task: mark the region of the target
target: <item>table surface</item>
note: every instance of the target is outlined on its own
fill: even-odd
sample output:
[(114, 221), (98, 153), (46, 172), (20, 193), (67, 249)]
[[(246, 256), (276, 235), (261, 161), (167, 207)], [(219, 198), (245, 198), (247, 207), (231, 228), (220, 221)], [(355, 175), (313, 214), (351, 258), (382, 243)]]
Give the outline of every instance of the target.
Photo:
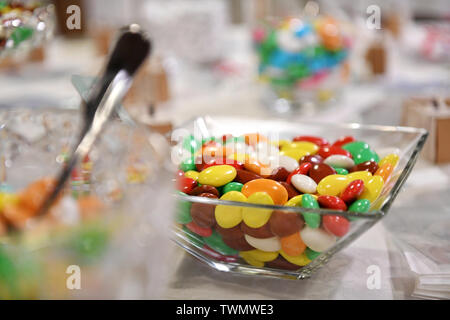
[[(173, 255), (174, 263), (171, 269), (172, 274), (164, 298), (175, 299), (390, 299), (410, 299), (414, 286), (414, 274), (410, 271), (395, 242), (398, 235), (419, 232), (424, 227), (450, 221), (450, 165), (438, 166), (420, 160), (387, 216), (348, 247), (333, 257), (327, 265), (322, 268), (309, 279), (296, 281), (243, 276), (216, 271), (201, 263), (178, 247), (174, 248)], [(0, 74), (0, 84), (3, 94), (0, 106), (41, 105), (76, 105), (80, 100), (70, 82), (70, 75), (75, 74), (94, 75), (102, 59), (96, 55), (93, 44), (86, 40), (69, 41), (56, 39), (49, 47), (45, 64), (28, 66), (14, 72)], [(212, 77), (207, 75), (202, 79), (205, 85), (192, 88), (180, 86), (175, 88), (173, 101), (158, 112), (157, 119), (168, 119), (176, 125), (195, 116), (210, 114), (268, 117), (274, 116), (269, 110), (261, 106), (257, 88), (252, 77), (245, 74), (229, 79), (219, 79), (220, 85), (215, 85), (214, 90), (209, 87)], [(394, 124), (398, 121), (398, 96), (381, 86), (372, 84), (351, 84), (338, 103), (314, 114), (297, 115), (299, 119), (316, 119), (327, 121), (351, 122), (355, 121)], [(368, 267), (373, 265), (380, 267), (381, 285), (379, 289), (367, 289)], [(235, 60), (243, 65), (243, 70), (250, 68), (248, 61), (238, 56)], [(390, 108), (387, 112), (373, 112), (374, 108)], [(430, 65), (432, 73), (439, 69)]]

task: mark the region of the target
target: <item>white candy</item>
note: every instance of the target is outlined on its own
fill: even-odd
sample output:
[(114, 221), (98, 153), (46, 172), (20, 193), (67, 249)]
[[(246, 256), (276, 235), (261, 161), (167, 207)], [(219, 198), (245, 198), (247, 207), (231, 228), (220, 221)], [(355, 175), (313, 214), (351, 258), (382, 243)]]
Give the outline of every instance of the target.
[(245, 238), (248, 243), (252, 246), (262, 251), (269, 252), (276, 252), (280, 250), (281, 250), (281, 245), (280, 241), (278, 237), (264, 238), (266, 239), (255, 238), (245, 234)]
[(290, 157), (283, 155), (279, 155), (277, 159), (278, 161), (278, 167), (284, 167), (287, 171), (291, 172), (298, 168), (299, 167), (299, 163), (294, 159)]
[(332, 234), (320, 228), (312, 228), (305, 226), (300, 232), (301, 237), (304, 243), (311, 249), (317, 252), (323, 252), (330, 248), (334, 245), (336, 241), (336, 237)]
[(350, 158), (344, 155), (331, 155), (324, 160), (324, 163), (334, 167), (336, 167), (348, 169), (352, 168), (355, 164), (353, 160)]
[(301, 51), (305, 46), (305, 42), (300, 39), (296, 37), (292, 31), (288, 30), (282, 30), (277, 33), (277, 43), (279, 47), (283, 50), (291, 53), (295, 53)]
[(300, 174), (296, 174), (292, 176), (291, 181), (292, 185), (299, 191), (303, 193), (307, 193), (312, 194), (316, 192), (317, 185), (315, 181), (311, 178), (308, 176)]

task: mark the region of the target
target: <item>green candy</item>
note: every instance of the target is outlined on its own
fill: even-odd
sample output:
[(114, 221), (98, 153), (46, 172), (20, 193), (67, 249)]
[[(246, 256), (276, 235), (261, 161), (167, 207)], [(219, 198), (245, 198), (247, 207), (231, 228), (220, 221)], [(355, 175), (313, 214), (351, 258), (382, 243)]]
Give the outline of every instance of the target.
[(32, 28), (26, 27), (18, 27), (16, 28), (15, 28), (11, 35), (11, 39), (12, 39), (14, 43), (14, 47), (18, 45), (25, 40), (26, 40), (32, 36), (34, 31)]
[(313, 260), (318, 257), (321, 253), (319, 252), (317, 252), (313, 250), (308, 247), (307, 247), (305, 251), (305, 253), (308, 258), (308, 259)]
[(215, 231), (213, 231), (212, 235), (204, 238), (205, 243), (210, 247), (216, 251), (224, 255), (234, 255), (239, 254), (237, 250), (231, 248), (224, 243), (220, 235)]
[(108, 243), (109, 235), (106, 229), (100, 226), (91, 225), (93, 226), (82, 227), (80, 231), (76, 232), (73, 236), (72, 240), (70, 241), (69, 246), (72, 250), (82, 258), (90, 260), (98, 258), (102, 254), (104, 253)]
[(193, 154), (201, 147), (201, 145), (200, 141), (196, 140), (193, 135), (187, 135), (183, 140), (183, 148)]
[(346, 175), (348, 174), (348, 170), (344, 169), (346, 168), (340, 168), (336, 167), (334, 168), (336, 172), (336, 173), (342, 175)]
[(191, 158), (184, 159), (180, 165), (180, 169), (185, 172), (192, 170), (196, 170), (195, 160), (192, 156)]
[(187, 228), (188, 227), (183, 226), (183, 230), (185, 233), (190, 242), (195, 246), (201, 248), (203, 247), (204, 243), (203, 237), (200, 236), (196, 234)]
[(367, 161), (374, 161), (378, 163), (380, 161), (379, 157), (376, 152), (371, 149), (362, 149), (360, 152), (354, 155), (352, 153), (353, 159), (356, 165)]
[(356, 141), (345, 144), (341, 148), (351, 153), (352, 155), (355, 154), (359, 153), (361, 150), (366, 149), (370, 149), (370, 147), (366, 142), (360, 141)]
[[(318, 228), (320, 225), (321, 219), (320, 214), (314, 213), (303, 213), (303, 217), (307, 225), (312, 228)], [(301, 202), (301, 206), (305, 208), (315, 209), (319, 209), (319, 205), (317, 201), (312, 195), (308, 194), (303, 194)]]
[(231, 191), (236, 191), (241, 192), (241, 190), (243, 186), (244, 185), (238, 182), (231, 182), (227, 184), (226, 184), (221, 191), (222, 194), (224, 194)]
[[(175, 220), (177, 223), (184, 224), (191, 223), (192, 219), (190, 212), (191, 207), (192, 203), (188, 201), (182, 200), (178, 200), (176, 205)], [(186, 194), (180, 191), (176, 192), (180, 195), (186, 195)]]
[[(356, 200), (356, 201), (352, 203), (348, 209), (349, 212), (353, 212), (364, 213), (368, 212), (370, 207), (370, 201), (366, 199), (359, 199), (361, 200)], [(359, 218), (355, 217), (349, 217), (350, 220), (353, 221)]]

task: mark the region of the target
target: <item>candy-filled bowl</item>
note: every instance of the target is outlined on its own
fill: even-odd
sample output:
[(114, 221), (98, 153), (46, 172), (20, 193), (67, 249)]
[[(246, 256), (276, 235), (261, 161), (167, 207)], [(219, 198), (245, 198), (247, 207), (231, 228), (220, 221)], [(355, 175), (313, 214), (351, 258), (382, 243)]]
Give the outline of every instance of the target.
[[(54, 186), (59, 173), (69, 160), (70, 151), (78, 140), (81, 118), (79, 109), (37, 108), (24, 108), (5, 109), (0, 112), (0, 288), (0, 299), (37, 298), (119, 298), (158, 297), (165, 272), (152, 263), (163, 261), (169, 249), (167, 231), (169, 219), (153, 212), (170, 207), (170, 182), (165, 184), (160, 181), (170, 180), (158, 159), (164, 147), (156, 143), (154, 134), (144, 127), (132, 122), (129, 118), (116, 116), (110, 122), (87, 156), (78, 163), (72, 171), (68, 182), (54, 203), (46, 211), (42, 210), (45, 199)], [(132, 292), (123, 290), (131, 286), (136, 289)], [(147, 250), (152, 251), (152, 258), (148, 257)]]
[(413, 167), (427, 136), (426, 129), (372, 125), (315, 123), (277, 120), (262, 120), (221, 117), (205, 117), (196, 119), (172, 131), (172, 160), (179, 168), (175, 178), (177, 190), (176, 195), (174, 241), (203, 262), (220, 271), (295, 279), (307, 278), (333, 256), (378, 222), (388, 211)]

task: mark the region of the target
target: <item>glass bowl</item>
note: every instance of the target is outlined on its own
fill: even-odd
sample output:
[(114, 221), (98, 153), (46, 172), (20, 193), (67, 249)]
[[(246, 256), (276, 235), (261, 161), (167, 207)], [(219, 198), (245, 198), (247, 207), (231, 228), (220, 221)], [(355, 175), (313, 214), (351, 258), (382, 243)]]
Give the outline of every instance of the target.
[(39, 203), (46, 193), (40, 182), (44, 179), (54, 179), (68, 160), (69, 151), (78, 138), (80, 115), (79, 109), (37, 108), (24, 107), (0, 110), (0, 295), (0, 299), (95, 298), (157, 298), (163, 291), (166, 271), (163, 267), (166, 255), (170, 251), (168, 234), (169, 218), (156, 212), (171, 207), (170, 192), (171, 187), (170, 180), (159, 159), (163, 146), (147, 128), (117, 115), (111, 121), (86, 158), (75, 167), (62, 195), (46, 214), (38, 215), (30, 207), (30, 203)]
[(301, 279), (310, 277), (312, 273), (325, 264), (335, 254), (355, 240), (387, 214), (392, 204), (411, 171), (428, 135), (427, 130), (415, 128), (373, 125), (319, 123), (276, 120), (266, 120), (225, 117), (201, 117), (187, 123), (172, 132), (172, 141), (177, 142), (172, 152), (172, 160), (177, 162), (176, 156), (183, 153), (181, 149), (186, 136), (192, 135), (197, 138), (208, 137), (221, 137), (225, 134), (236, 136), (248, 133), (257, 132), (269, 137), (280, 139), (290, 139), (299, 135), (320, 136), (332, 141), (344, 136), (352, 135), (356, 140), (365, 141), (380, 154), (391, 153), (394, 148), (399, 157), (396, 167), (376, 200), (371, 203), (369, 211), (365, 213), (322, 209), (308, 209), (297, 206), (292, 207), (238, 202), (177, 194), (177, 209), (174, 214), (179, 215), (187, 208), (195, 204), (213, 208), (218, 205), (226, 205), (232, 210), (239, 208), (246, 210), (250, 208), (260, 209), (262, 214), (276, 210), (301, 214), (319, 214), (321, 218), (330, 215), (344, 217), (350, 221), (349, 231), (343, 236), (334, 238), (335, 242), (322, 252), (311, 251), (309, 255), (295, 258), (278, 255), (279, 251), (271, 252), (260, 257), (258, 261), (249, 265), (253, 258), (227, 246), (223, 247), (224, 239), (220, 229), (215, 224), (212, 235), (206, 234), (202, 236), (188, 229), (176, 216), (173, 237), (174, 241), (192, 255), (216, 270), (258, 276), (266, 276), (293, 279)]

